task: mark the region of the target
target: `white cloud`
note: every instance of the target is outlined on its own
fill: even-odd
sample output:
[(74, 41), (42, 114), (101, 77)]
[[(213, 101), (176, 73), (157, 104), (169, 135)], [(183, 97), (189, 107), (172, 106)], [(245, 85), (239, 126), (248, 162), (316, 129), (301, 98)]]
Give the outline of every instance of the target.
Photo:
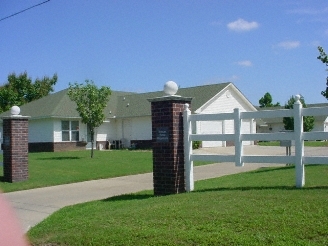
[(239, 61), (235, 64), (242, 66), (249, 67), (253, 65), (251, 61), (247, 60), (242, 60), (244, 61)]
[(255, 29), (259, 27), (259, 24), (256, 22), (255, 21), (249, 22), (241, 18), (233, 22), (228, 23), (227, 25), (228, 29), (229, 29), (233, 31), (240, 32), (249, 31), (253, 29)]
[(285, 42), (281, 42), (276, 45), (279, 47), (285, 49), (294, 49), (299, 47), (300, 46), (300, 42), (298, 41), (283, 41)]

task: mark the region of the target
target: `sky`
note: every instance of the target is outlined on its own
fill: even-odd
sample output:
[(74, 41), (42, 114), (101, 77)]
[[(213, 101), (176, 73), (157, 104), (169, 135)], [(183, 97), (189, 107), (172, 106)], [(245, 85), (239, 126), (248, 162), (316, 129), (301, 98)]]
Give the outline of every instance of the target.
[[(301, 94), (307, 104), (328, 102), (320, 93), (325, 90), (327, 73), (325, 65), (316, 58), (319, 54), (317, 47), (322, 46), (328, 54), (328, 0), (158, 0), (49, 0), (0, 0), (0, 84), (6, 83), (8, 75), (14, 72), (18, 74), (25, 72), (34, 80), (39, 77), (58, 75), (58, 80), (55, 88), (55, 92), (68, 88), (69, 83), (83, 83), (86, 79), (93, 80), (97, 86), (109, 86), (112, 90), (135, 92), (139, 93), (163, 90), (164, 83), (173, 79), (182, 88), (218, 83), (231, 82), (255, 105), (259, 105), (258, 101), (268, 91), (271, 95), (274, 103), (285, 104), (292, 95)], [(43, 2), (45, 3), (13, 16), (13, 14)]]

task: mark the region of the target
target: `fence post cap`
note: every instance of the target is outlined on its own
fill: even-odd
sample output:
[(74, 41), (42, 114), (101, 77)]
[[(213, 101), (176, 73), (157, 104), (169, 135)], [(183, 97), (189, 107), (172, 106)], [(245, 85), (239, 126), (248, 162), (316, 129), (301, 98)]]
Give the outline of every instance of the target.
[(296, 96), (295, 94), (295, 101), (296, 99), (295, 103), (297, 104), (301, 104), (300, 99), (301, 99), (301, 95), (297, 94)]
[(10, 111), (12, 116), (16, 116), (19, 115), (20, 111), (20, 108), (17, 106), (12, 106)]
[(178, 85), (173, 81), (169, 81), (165, 83), (164, 86), (164, 93), (168, 95), (172, 95), (171, 96), (176, 94), (178, 90)]

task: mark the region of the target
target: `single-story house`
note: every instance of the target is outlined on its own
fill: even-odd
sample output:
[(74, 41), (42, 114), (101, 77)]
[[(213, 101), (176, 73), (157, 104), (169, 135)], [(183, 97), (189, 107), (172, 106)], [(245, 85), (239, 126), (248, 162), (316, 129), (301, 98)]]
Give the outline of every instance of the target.
[[(90, 148), (90, 135), (85, 124), (82, 123), (76, 108), (76, 104), (69, 99), (66, 89), (21, 106), (21, 115), (26, 116), (30, 116), (29, 123), (29, 152), (46, 151), (57, 151)], [(144, 93), (138, 93), (113, 91), (109, 101), (104, 111), (106, 118), (102, 125), (96, 129), (95, 138), (97, 148), (102, 149), (110, 146), (115, 148), (135, 146), (141, 148), (149, 148), (151, 145), (152, 134), (151, 115), (151, 104), (147, 99), (164, 96), (164, 91)], [(191, 108), (192, 113), (196, 114), (211, 113), (220, 113), (233, 112), (233, 108), (240, 108), (241, 112), (257, 110), (243, 94), (231, 83), (222, 83), (178, 89), (177, 95), (188, 97), (192, 97)], [(194, 131), (198, 133), (233, 133), (234, 129), (233, 121), (219, 122), (198, 122)], [(247, 133), (256, 133), (256, 122), (252, 120), (242, 122), (242, 132)], [(213, 142), (207, 141), (202, 143), (203, 147), (223, 146), (232, 145), (233, 143), (221, 142)], [(9, 111), (1, 114), (0, 116), (7, 116), (11, 113)], [(244, 144), (253, 144), (251, 141)], [(0, 130), (2, 133), (2, 125), (1, 123)]]
[[(283, 122), (283, 118), (267, 118), (265, 119), (261, 119), (257, 120), (257, 127), (256, 132), (261, 133), (265, 133), (280, 132), (285, 130)], [(328, 131), (328, 117), (326, 116), (314, 116), (314, 127), (311, 131)], [(258, 111), (265, 110), (272, 110), (285, 109), (282, 105), (277, 107), (271, 107), (263, 108), (257, 107)], [(317, 104), (307, 104), (308, 109), (309, 108), (314, 107), (327, 107), (328, 103), (321, 103)]]

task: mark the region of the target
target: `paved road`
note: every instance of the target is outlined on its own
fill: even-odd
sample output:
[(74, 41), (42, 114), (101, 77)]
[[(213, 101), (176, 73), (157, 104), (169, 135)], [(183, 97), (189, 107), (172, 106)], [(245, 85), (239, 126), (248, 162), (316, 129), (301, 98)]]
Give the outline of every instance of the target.
[[(135, 175), (106, 179), (96, 180), (56, 186), (8, 193), (4, 194), (14, 208), (24, 231), (35, 225), (43, 220), (51, 214), (63, 207), (94, 200), (98, 200), (122, 194), (132, 193), (140, 191), (153, 189), (152, 178), (152, 173)], [(194, 174), (195, 180), (202, 180), (242, 172), (253, 170), (262, 167), (277, 165), (282, 164), (247, 164), (243, 167), (235, 167), (233, 163), (219, 163), (194, 168)], [(247, 155), (285, 155), (285, 148), (279, 147), (248, 146), (244, 148), (244, 153)], [(225, 147), (223, 148), (211, 148), (198, 150), (198, 152), (205, 153), (217, 153), (225, 155), (234, 153), (234, 147)], [(308, 155), (326, 155), (328, 148), (309, 148), (304, 152)]]

